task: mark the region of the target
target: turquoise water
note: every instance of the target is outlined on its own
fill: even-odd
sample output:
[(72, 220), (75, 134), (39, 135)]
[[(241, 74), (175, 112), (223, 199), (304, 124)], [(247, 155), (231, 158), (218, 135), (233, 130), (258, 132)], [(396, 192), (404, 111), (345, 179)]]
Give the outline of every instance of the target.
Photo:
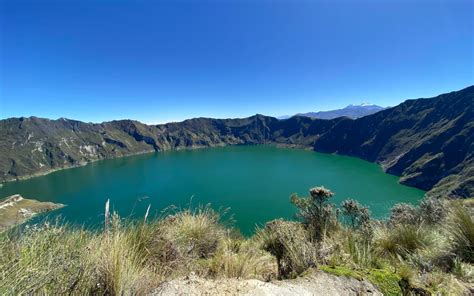
[(301, 195), (306, 195), (310, 187), (322, 185), (332, 190), (336, 195), (333, 200), (337, 205), (345, 198), (353, 198), (368, 206), (375, 217), (386, 217), (391, 206), (398, 202), (415, 203), (423, 197), (424, 191), (398, 184), (398, 177), (385, 174), (379, 166), (356, 158), (318, 153), (304, 150), (280, 148), (269, 146), (235, 146), (229, 147), (155, 153), (101, 161), (82, 167), (59, 171), (44, 176), (22, 181), (7, 183), (0, 189), (0, 198), (17, 193), (29, 198), (66, 204), (68, 206), (50, 215), (60, 215), (66, 221), (88, 226), (102, 224), (105, 201), (110, 198), (112, 208), (123, 216), (142, 216), (150, 204), (152, 213), (157, 214), (170, 205), (188, 207), (191, 201), (193, 206), (210, 203), (214, 208), (229, 208), (237, 227), (245, 234), (253, 233), (256, 225), (261, 225), (274, 218), (292, 218), (296, 211), (289, 201), (289, 196), (295, 192)]

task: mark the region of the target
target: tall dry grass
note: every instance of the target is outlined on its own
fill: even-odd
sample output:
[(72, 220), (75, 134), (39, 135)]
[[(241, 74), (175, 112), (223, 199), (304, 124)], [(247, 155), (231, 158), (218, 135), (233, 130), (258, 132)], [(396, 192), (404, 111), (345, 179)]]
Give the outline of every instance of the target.
[(238, 250), (230, 249), (231, 232), (221, 224), (221, 214), (213, 210), (208, 206), (195, 209), (187, 209), (147, 222), (147, 214), (142, 221), (122, 219), (116, 214), (109, 212), (109, 203), (107, 201), (103, 231), (86, 230), (57, 223), (51, 225), (47, 222), (23, 228), (22, 227), (0, 234), (0, 294), (97, 294), (126, 295), (145, 294), (158, 285), (160, 281), (186, 275), (193, 271), (204, 276), (247, 277), (258, 277), (272, 260), (268, 253), (248, 247), (249, 242), (245, 241)]
[(229, 237), (225, 239), (216, 253), (211, 259), (209, 263), (209, 271), (211, 276), (219, 278), (232, 278), (247, 279), (252, 278), (264, 280), (268, 280), (276, 276), (276, 260), (271, 254), (261, 249), (258, 241), (254, 239), (244, 240), (246, 239), (236, 239)]
[(452, 252), (456, 254), (461, 260), (471, 263), (474, 263), (474, 220), (468, 210), (460, 205), (455, 205), (452, 210), (449, 218), (448, 227), (448, 231), (450, 235), (451, 248)]
[(73, 229), (66, 225), (50, 224), (46, 222), (41, 225), (28, 227), (20, 231), (14, 230), (0, 234), (0, 294), (4, 295), (35, 294), (83, 294), (90, 293), (96, 290), (95, 281), (96, 276), (94, 263), (91, 257), (94, 251), (89, 248), (90, 242), (94, 239), (94, 235), (81, 229)]
[[(270, 280), (277, 278), (294, 278), (309, 269), (328, 264), (340, 274), (377, 279), (379, 286), (385, 280), (392, 286), (398, 285), (392, 281), (398, 278), (403, 280), (404, 289), (409, 292), (425, 290), (436, 293), (465, 291), (469, 283), (474, 284), (473, 248), (474, 240), (474, 226), (471, 212), (461, 205), (446, 207), (447, 214), (440, 214), (437, 201), (426, 201), (425, 205), (418, 207), (420, 215), (414, 223), (403, 207), (399, 205), (389, 222), (367, 220), (363, 228), (339, 226), (331, 229), (331, 235), (324, 236), (325, 240), (316, 240), (312, 228), (305, 222), (278, 220), (271, 221), (250, 238), (243, 237), (230, 227), (224, 216), (227, 212), (213, 210), (208, 206), (169, 211), (149, 222), (150, 207), (141, 220), (121, 219), (118, 215), (109, 212), (111, 202), (107, 202), (103, 230), (87, 230), (58, 223), (43, 223), (26, 227), (19, 227), (0, 234), (0, 294), (65, 294), (76, 295), (99, 294), (122, 295), (146, 294), (163, 281), (186, 276), (192, 272), (206, 278), (229, 278)], [(413, 207), (408, 207), (410, 214)]]
[(310, 268), (317, 266), (318, 258), (318, 249), (316, 244), (312, 243), (311, 236), (301, 223), (279, 220), (275, 220), (266, 224), (265, 228), (262, 229), (257, 232), (257, 238), (260, 242), (262, 248), (271, 254), (276, 257), (279, 278), (292, 278), (297, 276)]

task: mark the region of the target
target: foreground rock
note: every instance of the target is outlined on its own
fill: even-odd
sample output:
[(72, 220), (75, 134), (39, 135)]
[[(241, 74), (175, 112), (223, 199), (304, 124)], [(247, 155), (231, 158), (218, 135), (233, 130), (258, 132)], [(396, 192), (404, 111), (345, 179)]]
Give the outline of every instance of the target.
[(16, 225), (22, 224), (34, 216), (40, 213), (48, 212), (65, 206), (61, 204), (57, 204), (50, 202), (41, 202), (36, 200), (23, 198), (21, 195), (17, 194), (8, 197), (1, 201), (0, 202), (0, 232), (5, 230)]
[(292, 280), (265, 282), (253, 279), (249, 280), (228, 279), (214, 280), (208, 280), (193, 276), (189, 276), (185, 278), (166, 282), (160, 285), (151, 295), (236, 295), (279, 295), (283, 296), (306, 295), (330, 295), (334, 296), (341, 295), (384, 295), (369, 282), (347, 277), (340, 277), (319, 271), (303, 277)]

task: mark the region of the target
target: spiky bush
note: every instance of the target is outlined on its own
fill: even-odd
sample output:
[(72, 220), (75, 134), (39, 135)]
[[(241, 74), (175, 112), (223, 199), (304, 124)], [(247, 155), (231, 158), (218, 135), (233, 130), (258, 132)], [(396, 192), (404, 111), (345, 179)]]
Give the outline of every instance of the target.
[(348, 199), (341, 202), (342, 213), (347, 219), (351, 228), (356, 229), (362, 228), (370, 223), (370, 212), (367, 207), (362, 206), (361, 204), (356, 201), (352, 199)]
[(423, 222), (429, 225), (435, 225), (439, 224), (443, 221), (446, 216), (447, 211), (443, 201), (439, 200), (439, 199), (427, 197), (421, 201), (418, 207), (418, 212)]
[(337, 226), (337, 219), (334, 205), (328, 202), (330, 198), (335, 195), (330, 190), (323, 187), (316, 187), (309, 190), (310, 196), (308, 197), (298, 197), (298, 194), (293, 194), (290, 198), (291, 203), (297, 207), (298, 211), (296, 215), (306, 227), (312, 239), (319, 242), (323, 240), (330, 231), (334, 230)]
[(390, 218), (389, 217), (389, 222), (391, 225), (410, 224), (412, 225), (417, 224), (420, 222), (420, 218), (418, 214), (418, 211), (416, 207), (410, 204), (404, 203), (399, 203), (394, 205), (391, 209)]
[(407, 224), (411, 224), (411, 225), (423, 223), (429, 225), (436, 225), (441, 223), (444, 219), (446, 215), (446, 208), (442, 201), (431, 197), (427, 197), (420, 202), (418, 206), (413, 205), (405, 203), (398, 203), (392, 207), (389, 221), (392, 225)]

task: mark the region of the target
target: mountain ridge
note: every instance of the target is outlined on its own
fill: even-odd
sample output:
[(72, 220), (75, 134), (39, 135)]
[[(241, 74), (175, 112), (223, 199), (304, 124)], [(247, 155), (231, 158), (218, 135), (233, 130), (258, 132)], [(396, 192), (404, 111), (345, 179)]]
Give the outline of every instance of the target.
[(235, 145), (273, 144), (306, 148), (325, 153), (334, 153), (358, 157), (368, 161), (379, 163), (386, 172), (399, 176), (402, 183), (429, 191), (427, 195), (459, 198), (472, 197), (474, 193), (474, 105), (474, 85), (461, 90), (426, 99), (408, 100), (397, 106), (357, 119), (342, 117), (328, 120), (297, 116), (284, 120), (258, 114), (247, 118), (233, 119), (195, 118), (179, 122), (154, 125), (147, 125), (134, 120), (117, 120), (100, 123), (86, 123), (70, 119), (12, 118), (0, 120), (0, 178), (2, 182), (24, 178), (103, 159), (156, 151)]
[[(339, 109), (323, 111), (312, 112), (302, 113), (298, 113), (294, 116), (304, 116), (313, 118), (324, 119), (334, 119), (340, 117), (348, 117), (354, 119), (373, 114), (379, 111), (386, 109), (385, 107), (378, 106), (378, 105), (362, 103), (358, 105), (353, 105), (351, 104), (343, 108)], [(286, 116), (281, 116), (277, 119), (288, 119), (293, 116)]]

